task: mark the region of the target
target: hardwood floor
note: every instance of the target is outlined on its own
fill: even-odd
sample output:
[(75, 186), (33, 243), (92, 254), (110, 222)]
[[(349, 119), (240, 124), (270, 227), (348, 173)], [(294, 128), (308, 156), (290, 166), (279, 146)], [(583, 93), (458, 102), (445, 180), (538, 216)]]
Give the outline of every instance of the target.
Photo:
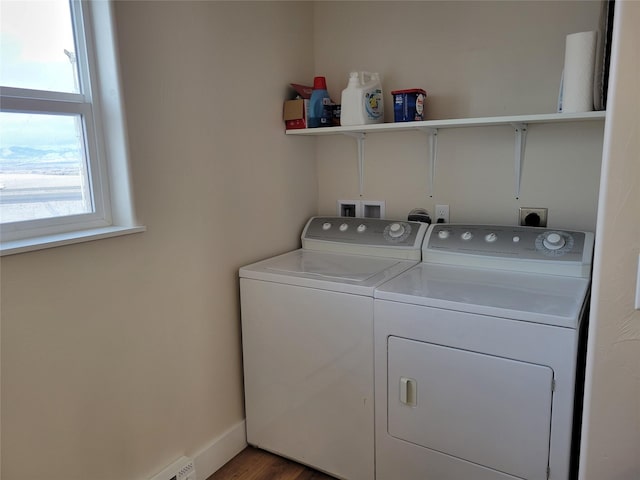
[(231, 460), (215, 473), (206, 480), (336, 480), (332, 477), (289, 460), (252, 447), (248, 447)]

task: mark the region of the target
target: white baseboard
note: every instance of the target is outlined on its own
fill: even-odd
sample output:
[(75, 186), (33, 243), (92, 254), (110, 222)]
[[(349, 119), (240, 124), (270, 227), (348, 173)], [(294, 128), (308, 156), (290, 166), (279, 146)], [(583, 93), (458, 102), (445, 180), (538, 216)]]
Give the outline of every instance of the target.
[(219, 469), (226, 463), (243, 450), (247, 446), (245, 421), (242, 420), (215, 439), (209, 445), (193, 456), (197, 476), (195, 480), (205, 480)]

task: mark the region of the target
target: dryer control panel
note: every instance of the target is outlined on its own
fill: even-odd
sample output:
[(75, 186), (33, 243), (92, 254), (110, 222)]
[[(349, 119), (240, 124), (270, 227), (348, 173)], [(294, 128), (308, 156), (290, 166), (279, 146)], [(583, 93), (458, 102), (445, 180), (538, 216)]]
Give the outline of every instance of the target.
[(365, 218), (343, 217), (313, 217), (307, 223), (302, 233), (302, 246), (306, 249), (379, 256), (419, 260), (422, 244), (428, 225), (424, 223), (396, 220), (388, 220)]
[(566, 275), (589, 276), (593, 250), (593, 234), (589, 232), (519, 226), (508, 226), (461, 224), (436, 224), (431, 226), (427, 233), (422, 252), (423, 261), (434, 263), (460, 265)]

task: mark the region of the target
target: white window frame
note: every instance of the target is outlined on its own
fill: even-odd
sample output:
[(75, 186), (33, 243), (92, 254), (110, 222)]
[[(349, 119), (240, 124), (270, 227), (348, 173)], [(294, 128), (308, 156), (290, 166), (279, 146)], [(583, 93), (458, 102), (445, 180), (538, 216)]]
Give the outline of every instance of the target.
[(130, 183), (126, 130), (118, 66), (112, 2), (99, 2), (72, 0), (71, 5), (78, 67), (82, 92), (78, 94), (5, 87), (0, 87), (0, 102), (2, 112), (68, 115), (80, 115), (82, 120), (90, 187), (94, 211), (86, 214), (64, 216), (3, 224), (0, 230), (0, 254), (4, 255), (139, 232), (146, 229), (135, 220)]

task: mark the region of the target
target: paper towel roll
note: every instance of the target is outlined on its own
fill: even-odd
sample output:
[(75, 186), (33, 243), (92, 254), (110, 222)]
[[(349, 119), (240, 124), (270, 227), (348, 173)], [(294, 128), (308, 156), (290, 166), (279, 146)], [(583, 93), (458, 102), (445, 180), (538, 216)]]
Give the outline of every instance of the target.
[(597, 31), (591, 31), (571, 34), (566, 37), (563, 83), (562, 106), (563, 113), (593, 111), (593, 83), (595, 63), (595, 55), (597, 35)]

